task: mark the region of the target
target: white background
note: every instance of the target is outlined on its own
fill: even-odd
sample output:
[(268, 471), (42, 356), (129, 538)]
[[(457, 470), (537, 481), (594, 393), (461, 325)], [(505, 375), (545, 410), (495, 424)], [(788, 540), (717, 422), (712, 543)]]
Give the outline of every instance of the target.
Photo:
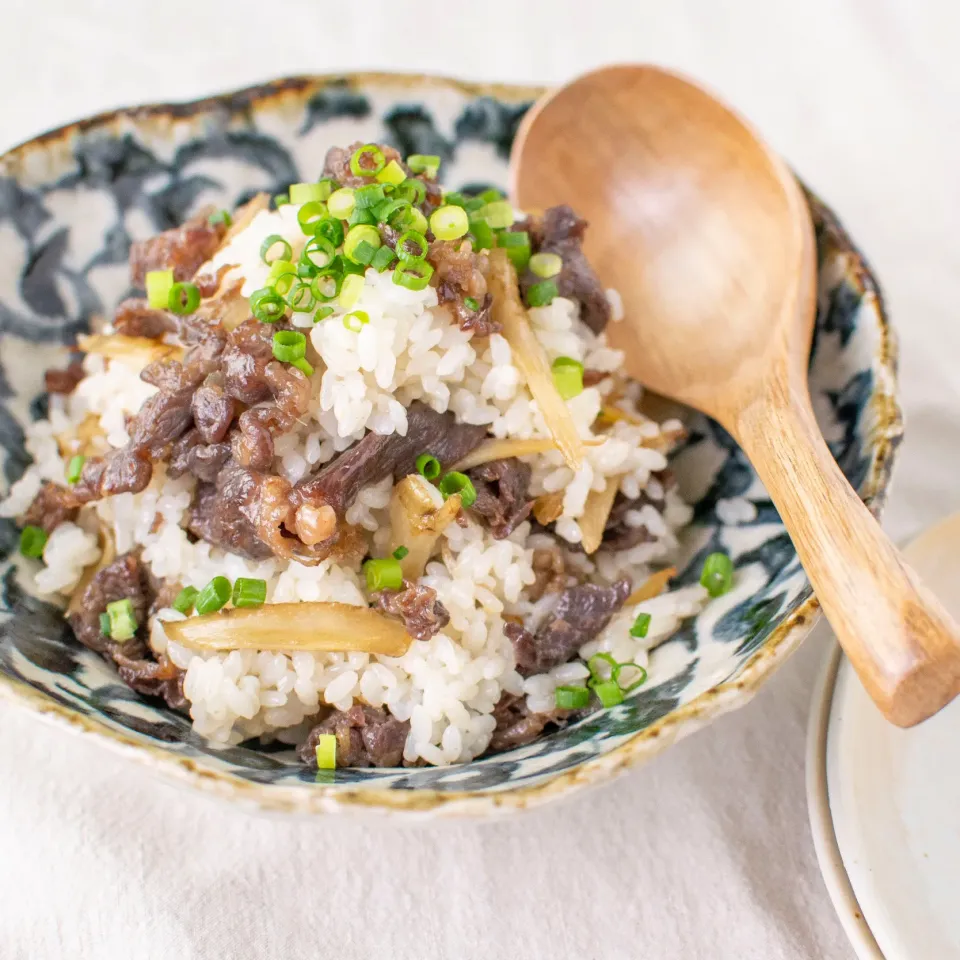
[[(451, 824), (410, 829), (337, 820), (295, 821), (257, 819), (153, 781), (136, 768), (3, 705), (0, 709), (0, 954), (3, 960), (240, 960), (320, 958), (405, 960), (687, 958), (781, 959), (851, 958), (817, 871), (805, 814), (802, 742), (811, 686), (823, 647), (823, 633), (806, 645), (750, 706), (614, 784), (566, 804), (497, 825)], [(842, 217), (875, 263), (901, 336), (903, 396), (909, 423), (886, 526), (901, 538), (954, 508), (960, 453), (959, 347), (960, 70), (957, 66), (960, 8), (953, 0), (663, 0), (508, 2), (369, 0), (314, 2), (5, 0), (0, 6), (0, 148), (86, 114), (129, 103), (189, 98), (285, 74), (366, 68), (445, 73), (475, 79), (554, 83), (607, 60), (649, 60), (684, 69), (706, 82), (746, 113)]]

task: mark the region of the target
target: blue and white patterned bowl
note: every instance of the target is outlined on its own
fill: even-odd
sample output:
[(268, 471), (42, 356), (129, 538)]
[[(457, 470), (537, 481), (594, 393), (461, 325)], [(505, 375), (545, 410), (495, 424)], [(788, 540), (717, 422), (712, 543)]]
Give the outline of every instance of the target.
[[(529, 806), (611, 776), (746, 701), (810, 630), (819, 609), (786, 532), (747, 460), (722, 428), (695, 417), (689, 443), (675, 460), (682, 487), (697, 509), (680, 583), (694, 579), (705, 552), (721, 547), (732, 555), (739, 571), (737, 587), (659, 649), (659, 681), (617, 706), (525, 747), (460, 767), (392, 770), (350, 769), (318, 774), (299, 765), (290, 752), (213, 745), (195, 734), (185, 718), (131, 692), (97, 656), (77, 646), (57, 611), (25, 593), (17, 583), (16, 529), (9, 520), (1, 523), (0, 693), (186, 784), (254, 807), (304, 812), (358, 809), (420, 814), (490, 814)], [(64, 346), (127, 293), (127, 254), (131, 240), (174, 226), (206, 201), (229, 206), (316, 174), (329, 144), (385, 139), (403, 152), (441, 155), (448, 186), (505, 185), (508, 152), (520, 118), (541, 90), (395, 75), (290, 79), (185, 105), (151, 106), (106, 114), (53, 131), (10, 151), (0, 161), (0, 433), (6, 485), (18, 478), (26, 466), (22, 424), (46, 410), (41, 377), (46, 367), (63, 362)], [(901, 432), (894, 340), (869, 269), (831, 213), (811, 195), (819, 249), (819, 311), (811, 370), (812, 390), (821, 426), (845, 474), (876, 512), (883, 502)], [(726, 525), (717, 518), (718, 501), (744, 496), (756, 504), (755, 520)]]

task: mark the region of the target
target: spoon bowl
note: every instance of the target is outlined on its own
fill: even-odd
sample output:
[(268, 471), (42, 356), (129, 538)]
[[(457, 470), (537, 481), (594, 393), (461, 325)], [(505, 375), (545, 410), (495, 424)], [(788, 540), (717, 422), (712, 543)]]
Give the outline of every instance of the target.
[(626, 352), (626, 370), (656, 392), (687, 404), (718, 420), (741, 444), (775, 502), (827, 616), (871, 697), (892, 722), (908, 727), (934, 714), (960, 691), (960, 628), (907, 566), (843, 476), (819, 432), (810, 403), (806, 374), (815, 309), (815, 254), (810, 212), (790, 171), (740, 117), (700, 87), (672, 73), (648, 66), (613, 66), (588, 74), (543, 99), (523, 120), (512, 153), (512, 194), (519, 207), (536, 210), (567, 201), (590, 223), (584, 248), (606, 283), (619, 290), (627, 319), (608, 327), (610, 343)]

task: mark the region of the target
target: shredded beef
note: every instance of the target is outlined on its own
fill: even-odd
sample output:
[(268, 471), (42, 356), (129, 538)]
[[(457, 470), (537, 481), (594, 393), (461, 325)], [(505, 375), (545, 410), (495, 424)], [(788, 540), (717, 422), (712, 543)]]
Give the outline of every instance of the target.
[(506, 539), (529, 515), (534, 501), (527, 496), (531, 475), (531, 467), (514, 457), (487, 462), (468, 471), (478, 496), (471, 509), (482, 517), (497, 539)]
[(39, 527), (49, 534), (63, 522), (76, 520), (79, 504), (71, 489), (47, 482), (41, 488), (19, 521), (21, 527), (29, 525)]
[(222, 357), (222, 370), (224, 377), (224, 388), (226, 395), (234, 398), (244, 404), (251, 405), (265, 401), (271, 397), (271, 389), (265, 375), (266, 367), (274, 361), (273, 350), (273, 337), (275, 325), (262, 323), (251, 317), (229, 333)]
[(404, 580), (402, 589), (398, 591), (384, 590), (377, 595), (377, 606), (386, 613), (402, 619), (408, 634), (418, 640), (428, 640), (447, 625), (450, 619), (448, 611), (437, 598), (436, 591), (430, 587)]
[[(428, 261), (434, 268), (439, 302), (449, 306), (459, 327), (464, 330), (473, 330), (478, 337), (500, 332), (500, 325), (493, 320), (491, 311), (492, 299), (488, 294), (486, 275), (488, 260), (486, 253), (473, 250), (470, 240), (442, 241), (435, 240), (430, 245), (427, 257)], [(474, 309), (465, 302), (469, 298), (476, 301), (478, 308)]]
[(565, 588), (561, 593), (554, 611), (534, 634), (516, 624), (508, 623), (503, 630), (514, 646), (518, 671), (525, 676), (545, 672), (568, 661), (581, 646), (593, 639), (605, 628), (614, 614), (622, 607), (630, 593), (630, 581), (621, 580), (609, 587), (590, 584), (581, 584)]
[(486, 753), (493, 754), (528, 744), (540, 736), (548, 726), (563, 727), (568, 723), (581, 718), (591, 712), (589, 708), (579, 711), (554, 710), (549, 713), (530, 713), (524, 697), (504, 692), (494, 708), (493, 713), (496, 725)]
[(169, 477), (176, 479), (186, 473), (190, 473), (200, 479), (211, 483), (216, 481), (218, 475), (230, 456), (231, 448), (229, 443), (205, 444), (198, 430), (193, 429), (180, 438), (172, 447), (167, 469)]
[(119, 304), (114, 315), (113, 325), (117, 332), (126, 336), (159, 339), (167, 333), (175, 333), (178, 329), (178, 323), (174, 316), (166, 311), (151, 307), (145, 298), (127, 298)]
[(45, 391), (52, 394), (67, 395), (72, 394), (78, 384), (85, 376), (82, 365), (82, 359), (78, 354), (71, 358), (70, 363), (65, 370), (49, 369), (44, 374)]
[[(342, 185), (355, 188), (361, 186), (377, 182), (374, 175), (364, 176), (355, 175), (350, 168), (350, 160), (356, 150), (365, 145), (363, 141), (357, 141), (345, 148), (336, 146), (330, 148), (326, 154), (323, 172), (323, 176), (335, 179)], [(379, 144), (379, 148), (382, 152), (386, 165), (395, 160), (401, 164), (402, 158), (398, 151), (390, 146)]]
[(200, 266), (214, 255), (226, 230), (223, 224), (211, 225), (208, 219), (210, 211), (203, 211), (180, 226), (163, 232), (149, 239), (132, 243), (130, 253), (130, 270), (134, 286), (144, 289), (146, 273), (155, 270), (173, 270), (175, 281), (180, 282), (191, 280)]
[(334, 711), (312, 730), (298, 752), (303, 762), (316, 765), (316, 747), (322, 735), (334, 734), (337, 739), (336, 762), (338, 767), (395, 767), (401, 764), (405, 742), (409, 731), (409, 722), (398, 720), (383, 710), (365, 705), (356, 704), (347, 711)]
[(236, 411), (236, 401), (224, 393), (224, 378), (220, 372), (209, 374), (193, 395), (191, 404), (194, 424), (206, 444), (216, 444), (223, 440), (227, 433)]
[[(626, 518), (628, 512), (639, 511), (645, 506), (652, 506), (661, 514), (665, 506), (665, 500), (662, 496), (653, 498), (645, 489), (638, 498), (630, 499), (619, 492), (611, 509), (605, 528), (601, 544), (605, 550), (619, 551), (626, 550), (641, 544), (651, 542), (656, 539), (645, 525), (633, 526), (627, 523)], [(675, 482), (670, 471), (666, 470), (652, 476), (666, 490)]]
[[(582, 241), (587, 224), (567, 204), (548, 208), (542, 217), (528, 221), (532, 245), (537, 252), (558, 254), (564, 262), (561, 271), (554, 279), (560, 295), (579, 302), (581, 309), (581, 320), (597, 334), (604, 330), (610, 318), (611, 311), (603, 285), (582, 251)], [(525, 297), (530, 287), (542, 279), (527, 269), (521, 280), (521, 288)]]

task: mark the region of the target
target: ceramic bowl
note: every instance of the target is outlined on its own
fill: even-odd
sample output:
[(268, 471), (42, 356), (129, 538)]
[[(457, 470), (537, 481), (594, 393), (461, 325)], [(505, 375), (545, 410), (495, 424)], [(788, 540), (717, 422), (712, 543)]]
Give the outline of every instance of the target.
[[(17, 576), (17, 530), (9, 520), (0, 525), (3, 611), (0, 618), (0, 694), (177, 780), (252, 807), (294, 812), (372, 810), (402, 814), (490, 814), (523, 808), (608, 778), (745, 702), (806, 635), (817, 615), (817, 603), (778, 515), (743, 454), (722, 428), (692, 416), (690, 441), (674, 460), (683, 491), (696, 507), (694, 527), (686, 538), (681, 584), (695, 580), (705, 552), (723, 548), (739, 569), (736, 587), (654, 652), (650, 682), (622, 704), (520, 749), (453, 768), (347, 769), (319, 775), (300, 766), (289, 751), (217, 746), (195, 735), (187, 719), (131, 692), (99, 658), (76, 644), (57, 611), (24, 591)], [(131, 240), (171, 227), (203, 203), (237, 205), (258, 191), (278, 192), (289, 183), (317, 175), (328, 145), (383, 139), (406, 153), (439, 154), (449, 187), (506, 186), (508, 152), (519, 121), (541, 90), (395, 75), (292, 78), (188, 104), (149, 106), (104, 114), (37, 137), (0, 158), (0, 441), (5, 485), (25, 469), (23, 423), (45, 414), (42, 371), (63, 360), (64, 346), (128, 292), (127, 254)], [(875, 512), (881, 508), (901, 432), (894, 342), (872, 273), (831, 212), (811, 194), (819, 250), (819, 308), (811, 370), (812, 391), (821, 428), (847, 477)], [(753, 501), (754, 519), (732, 523), (724, 502), (735, 497)]]

